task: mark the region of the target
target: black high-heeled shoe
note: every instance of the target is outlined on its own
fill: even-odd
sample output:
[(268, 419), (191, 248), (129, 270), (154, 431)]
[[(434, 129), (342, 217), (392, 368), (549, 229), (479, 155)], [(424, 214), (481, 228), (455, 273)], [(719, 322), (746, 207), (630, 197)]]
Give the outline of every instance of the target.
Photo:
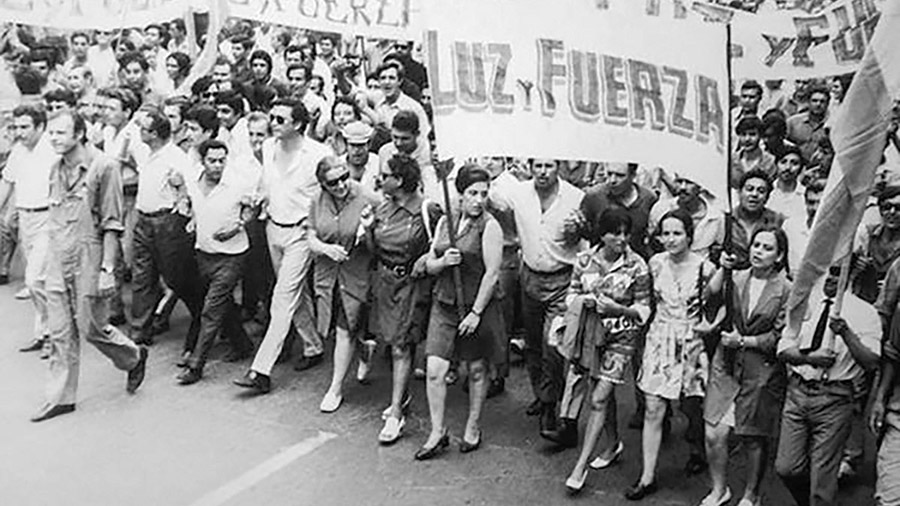
[(423, 446), (414, 455), (415, 460), (419, 461), (423, 461), (431, 459), (442, 453), (449, 445), (449, 436), (446, 430), (436, 445), (430, 448)]
[(481, 445), (482, 441), (482, 433), (479, 429), (477, 441), (474, 443), (470, 443), (466, 441), (464, 437), (462, 439), (459, 444), (459, 449), (460, 453), (467, 453), (475, 451), (479, 449)]
[(657, 491), (657, 486), (655, 481), (647, 485), (641, 484), (640, 480), (631, 487), (625, 491), (624, 496), (627, 500), (636, 501), (641, 500)]

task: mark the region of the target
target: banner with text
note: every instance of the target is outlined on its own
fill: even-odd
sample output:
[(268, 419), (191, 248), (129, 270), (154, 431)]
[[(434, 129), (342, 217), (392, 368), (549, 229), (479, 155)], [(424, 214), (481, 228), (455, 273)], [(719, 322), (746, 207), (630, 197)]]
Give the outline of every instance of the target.
[(236, 17), (327, 32), (385, 38), (410, 40), (420, 38), (422, 28), (419, 0), (229, 0), (230, 14)]
[(726, 126), (727, 94), (725, 26), (689, 20), (676, 23), (660, 17), (647, 16), (640, 2), (616, 2), (606, 9), (597, 9), (595, 3), (584, 0), (454, 0), (428, 0), (425, 4), (428, 27), (425, 42), (440, 156), (461, 158), (486, 154), (567, 159), (626, 161), (662, 166), (692, 179), (719, 196), (726, 193)]
[(0, 18), (5, 22), (10, 22), (75, 30), (84, 29), (110, 29), (141, 26), (156, 22), (166, 21), (183, 16), (190, 0), (0, 0)]

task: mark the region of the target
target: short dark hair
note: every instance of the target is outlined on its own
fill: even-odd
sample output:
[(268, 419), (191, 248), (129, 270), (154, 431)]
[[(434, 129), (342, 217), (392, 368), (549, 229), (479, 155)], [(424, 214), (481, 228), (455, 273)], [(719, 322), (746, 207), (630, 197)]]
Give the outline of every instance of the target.
[(219, 105), (225, 105), (231, 108), (237, 116), (243, 116), (245, 110), (243, 96), (235, 90), (228, 90), (217, 93), (214, 104)]
[(404, 132), (412, 133), (418, 135), (420, 132), (420, 124), (418, 116), (412, 111), (403, 109), (397, 112), (391, 123), (391, 128)]
[(356, 102), (351, 98), (347, 96), (340, 96), (336, 98), (334, 103), (332, 107), (332, 118), (334, 117), (334, 113), (338, 105), (346, 105), (351, 107), (353, 111), (354, 118), (357, 120), (361, 120), (361, 112)]
[(776, 154), (775, 159), (776, 163), (780, 161), (788, 155), (792, 154), (798, 156), (801, 164), (802, 168), (807, 166), (807, 161), (805, 157), (799, 147), (791, 145), (787, 145)]
[(608, 208), (601, 214), (596, 223), (596, 238), (599, 239), (604, 235), (610, 233), (616, 233), (620, 232), (626, 234), (630, 234), (633, 222), (631, 216), (624, 209), (618, 208)]
[(113, 50), (117, 50), (119, 45), (124, 45), (128, 52), (133, 52), (137, 49), (134, 43), (130, 39), (123, 37), (117, 37), (112, 40), (110, 44)]
[(292, 64), (286, 69), (285, 74), (286, 77), (289, 77), (291, 72), (295, 70), (299, 69), (303, 70), (304, 74), (304, 78), (306, 81), (310, 81), (312, 77), (312, 71), (310, 67), (306, 65), (302, 64)]
[(119, 57), (118, 62), (119, 68), (124, 69), (129, 65), (133, 63), (137, 63), (141, 68), (145, 72), (149, 70), (149, 65), (147, 61), (142, 54), (136, 51), (130, 51)]
[(183, 118), (185, 113), (190, 105), (190, 101), (186, 97), (175, 95), (177, 96), (172, 96), (165, 99), (162, 104), (162, 108), (164, 111), (165, 107), (174, 106), (178, 107), (179, 111), (179, 115)]
[(147, 116), (150, 120), (150, 124), (148, 130), (154, 133), (163, 141), (168, 141), (171, 136), (171, 124), (166, 116), (157, 110), (147, 112)]
[(393, 174), (397, 176), (402, 182), (399, 188), (404, 191), (410, 193), (417, 191), (421, 181), (421, 169), (418, 163), (415, 159), (404, 153), (398, 153), (388, 160), (387, 164)]
[(401, 81), (405, 77), (405, 73), (402, 65), (395, 61), (390, 61), (390, 60), (381, 64), (376, 70), (375, 75), (380, 79), (382, 73), (389, 69), (394, 69), (397, 71), (398, 77)]
[(27, 62), (32, 63), (38, 61), (45, 61), (49, 68), (53, 68), (55, 64), (56, 60), (52, 50), (48, 48), (36, 48), (29, 51), (27, 58)]
[(198, 123), (202, 131), (207, 132), (211, 132), (211, 137), (215, 138), (218, 132), (220, 124), (216, 110), (211, 106), (204, 104), (198, 104), (187, 110), (184, 115), (183, 121), (192, 121)]
[(667, 212), (660, 218), (657, 229), (657, 234), (661, 235), (662, 231), (662, 224), (668, 219), (674, 219), (681, 222), (688, 240), (688, 245), (693, 244), (694, 234), (694, 225), (693, 218), (685, 211), (681, 209), (674, 209)]
[(749, 80), (744, 82), (741, 86), (741, 91), (748, 90), (752, 89), (757, 91), (762, 98), (763, 92), (763, 87), (757, 81), (753, 80)]
[(261, 49), (257, 49), (250, 54), (249, 61), (251, 64), (256, 60), (263, 60), (268, 66), (270, 73), (273, 67), (273, 61), (271, 55), (266, 51)]
[(31, 105), (23, 104), (16, 107), (13, 111), (13, 117), (30, 116), (35, 127), (46, 125), (47, 119), (46, 113), (43, 110)]
[(289, 45), (284, 49), (283, 54), (285, 56), (290, 53), (303, 52), (303, 48), (299, 45), (295, 44), (290, 44), (292, 45)]
[(808, 96), (811, 98), (813, 94), (824, 94), (826, 97), (826, 99), (830, 99), (830, 92), (826, 86), (819, 82), (815, 82), (817, 83), (811, 85), (808, 90)]
[(743, 174), (739, 182), (739, 188), (742, 189), (750, 179), (760, 179), (766, 182), (767, 188), (767, 193), (771, 193), (773, 188), (772, 181), (767, 173), (759, 169), (753, 169)]
[(878, 195), (877, 202), (879, 206), (888, 200), (890, 200), (900, 195), (900, 186), (895, 185), (891, 185), (885, 187)]
[(281, 98), (276, 100), (272, 105), (272, 108), (279, 106), (289, 107), (291, 110), (291, 117), (294, 123), (301, 123), (301, 130), (304, 130), (309, 122), (309, 114), (305, 106), (301, 101), (290, 98)]
[(824, 191), (826, 184), (826, 180), (823, 178), (812, 178), (807, 181), (804, 192), (804, 196), (810, 193), (816, 193)]
[(786, 119), (784, 113), (778, 109), (771, 109), (765, 113), (762, 118), (762, 126), (761, 133), (764, 134), (768, 129), (773, 128), (776, 130), (776, 134), (782, 139), (786, 136), (787, 130)]
[(105, 98), (114, 99), (118, 100), (121, 103), (123, 110), (127, 110), (132, 115), (140, 106), (140, 101), (135, 93), (130, 89), (123, 87), (109, 87), (98, 90), (98, 96)]
[(151, 23), (151, 24), (146, 25), (143, 31), (145, 32), (151, 29), (155, 29), (161, 34), (159, 35), (163, 35), (164, 31), (161, 25), (155, 23)]
[(44, 94), (44, 101), (48, 104), (54, 102), (62, 102), (71, 107), (75, 107), (77, 103), (77, 99), (75, 95), (71, 90), (57, 88), (51, 90)]
[(191, 68), (191, 61), (190, 57), (186, 53), (180, 52), (172, 52), (167, 56), (167, 60), (172, 58), (176, 63), (179, 70), (179, 74), (183, 76), (187, 76)]
[(467, 188), (474, 184), (481, 182), (488, 182), (492, 181), (490, 175), (487, 171), (476, 164), (472, 163), (467, 163), (461, 167), (455, 180), (455, 186), (459, 194), (464, 193)]
[(746, 116), (738, 121), (735, 130), (735, 132), (739, 135), (755, 131), (761, 135), (763, 131), (763, 123), (757, 116)]
[(199, 145), (198, 150), (201, 159), (205, 157), (208, 151), (215, 149), (224, 149), (227, 155), (229, 151), (228, 145), (224, 142), (215, 138), (211, 138), (204, 141)]
[(77, 38), (82, 38), (88, 43), (90, 43), (90, 38), (87, 34), (87, 33), (81, 31), (77, 31), (73, 33), (72, 33), (69, 38), (70, 42), (75, 42), (73, 41)]

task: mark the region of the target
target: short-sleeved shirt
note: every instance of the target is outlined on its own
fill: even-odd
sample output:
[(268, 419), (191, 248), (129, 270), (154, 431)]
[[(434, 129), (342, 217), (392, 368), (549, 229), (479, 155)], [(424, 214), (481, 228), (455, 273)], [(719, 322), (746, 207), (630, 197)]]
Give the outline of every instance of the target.
[(376, 106), (375, 111), (381, 121), (390, 129), (394, 117), (400, 110), (409, 110), (416, 114), (419, 120), (420, 141), (426, 140), (431, 130), (430, 122), (426, 113), (421, 104), (401, 91), (396, 100), (389, 103), (385, 98)]
[(608, 209), (620, 209), (629, 215), (632, 224), (630, 245), (633, 251), (646, 260), (651, 256), (651, 251), (647, 242), (647, 235), (650, 213), (658, 198), (655, 193), (639, 185), (634, 185), (638, 195), (634, 202), (626, 204), (611, 196), (606, 185), (602, 185), (586, 192), (581, 205), (581, 209), (588, 224), (587, 238), (593, 242), (597, 242), (596, 225), (601, 215)]
[[(859, 338), (863, 346), (879, 356), (881, 355), (881, 337), (882, 331), (881, 322), (875, 307), (847, 291), (844, 296), (841, 314), (850, 328)], [(778, 353), (794, 346), (801, 348), (811, 342), (824, 306), (824, 294), (820, 293), (811, 301), (798, 335), (794, 336), (786, 332), (778, 344)], [(857, 363), (841, 337), (835, 335), (832, 350), (836, 355), (835, 363), (827, 370), (825, 378), (830, 381), (851, 380), (858, 378), (865, 372), (862, 366)], [(807, 379), (819, 379), (823, 370), (807, 365), (790, 365), (789, 369)]]
[(813, 155), (818, 148), (820, 140), (826, 137), (825, 127), (827, 118), (823, 118), (820, 123), (811, 118), (809, 111), (790, 116), (787, 120), (787, 134), (786, 138), (798, 146), (803, 154), (806, 160), (811, 160)]
[(199, 177), (187, 179), (185, 185), (190, 198), (196, 233), (195, 249), (205, 253), (235, 255), (243, 253), (249, 249), (249, 239), (246, 231), (242, 226), (236, 235), (225, 241), (218, 240), (213, 237), (216, 232), (236, 225), (240, 220), (242, 207), (248, 202), (250, 197), (247, 187), (227, 181), (224, 177), (209, 190), (203, 173)]
[(96, 294), (103, 249), (103, 236), (107, 231), (124, 232), (122, 180), (118, 164), (95, 150), (82, 146), (78, 146), (52, 165), (50, 174), (49, 215), (49, 233), (51, 238), (47, 261), (47, 290), (60, 291), (65, 289), (67, 279), (75, 279), (80, 291), (79, 296)]
[(15, 204), (16, 208), (33, 209), (48, 207), (50, 167), (59, 159), (44, 136), (32, 151), (21, 144), (15, 144), (10, 152), (2, 178), (15, 187)]
[(275, 153), (282, 154), (276, 139), (268, 139), (263, 145), (263, 193), (268, 197), (268, 213), (272, 221), (284, 225), (294, 225), (307, 218), (312, 200), (319, 190), (319, 185), (315, 174), (317, 165), (325, 156), (333, 156), (333, 151), (325, 145), (305, 137), (299, 149), (284, 169), (275, 164)]
[(761, 171), (767, 175), (770, 181), (774, 180), (777, 170), (775, 162), (775, 157), (760, 147), (755, 150), (753, 158), (747, 158), (737, 153), (733, 156), (730, 186), (736, 189), (740, 187), (740, 182), (744, 174), (754, 170)]
[(374, 236), (376, 248), (375, 254), (380, 261), (391, 266), (410, 266), (429, 249), (429, 239), (422, 211), (423, 197), (413, 193), (413, 197), (401, 205), (397, 203), (394, 199), (388, 198), (375, 208)]
[(534, 271), (549, 273), (574, 265), (577, 253), (582, 249), (583, 245), (577, 241), (572, 241), (564, 232), (564, 221), (580, 207), (584, 193), (566, 181), (559, 180), (558, 194), (550, 206), (546, 211), (542, 211), (541, 201), (534, 187), (534, 181), (519, 181), (505, 171), (494, 180), (490, 188), (490, 202), (498, 211), (512, 210), (522, 252), (523, 261), (528, 268)]
[(161, 210), (174, 208), (179, 192), (169, 182), (170, 176), (174, 174), (182, 174), (185, 180), (195, 179), (196, 175), (187, 155), (172, 142), (166, 144), (156, 151), (147, 153), (136, 160), (138, 169), (138, 189), (135, 206), (137, 210), (146, 213), (153, 213)]

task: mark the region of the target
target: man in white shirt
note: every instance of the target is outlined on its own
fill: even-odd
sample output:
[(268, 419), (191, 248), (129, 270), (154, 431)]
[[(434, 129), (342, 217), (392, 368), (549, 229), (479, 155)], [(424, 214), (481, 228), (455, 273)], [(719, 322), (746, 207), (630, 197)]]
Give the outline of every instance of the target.
[(217, 337), (222, 334), (230, 341), (231, 351), (224, 361), (237, 361), (252, 355), (253, 346), (241, 324), (240, 315), (234, 304), (233, 292), (240, 279), (245, 256), (249, 248), (249, 240), (245, 228), (249, 215), (251, 187), (240, 184), (240, 179), (230, 182), (223, 178), (229, 150), (227, 144), (214, 139), (203, 142), (198, 148), (204, 170), (198, 176), (187, 178), (185, 184), (190, 201), (196, 233), (196, 255), (204, 297), (200, 333), (184, 369), (176, 378), (180, 385), (194, 384), (201, 379), (208, 355)]
[(347, 164), (352, 179), (358, 181), (362, 187), (379, 196), (380, 192), (376, 187), (376, 183), (379, 172), (379, 159), (372, 156), (369, 150), (369, 144), (375, 129), (361, 121), (355, 121), (346, 125), (342, 131), (347, 147), (347, 153), (342, 157)]
[(806, 163), (799, 148), (792, 146), (786, 146), (776, 157), (776, 177), (768, 203), (769, 208), (788, 217), (804, 215), (804, 189), (799, 183), (799, 176), (806, 167)]
[(44, 284), (46, 278), (45, 261), (50, 238), (48, 234), (49, 186), (50, 168), (57, 157), (42, 136), (46, 126), (46, 115), (40, 110), (32, 106), (23, 105), (14, 109), (12, 127), (15, 143), (9, 156), (0, 185), (0, 208), (4, 207), (12, 196), (19, 221), (20, 246), (24, 255), (25, 265), (25, 283), (35, 310), (35, 316), (33, 340), (19, 351), (27, 352), (41, 350), (49, 331), (47, 324), (47, 297)]
[(195, 176), (187, 156), (171, 142), (171, 128), (167, 118), (158, 111), (141, 114), (136, 120), (145, 149), (133, 151), (137, 163), (139, 181), (135, 207), (138, 214), (134, 234), (134, 257), (132, 319), (132, 339), (139, 344), (153, 344), (151, 328), (156, 307), (163, 295), (159, 283), (160, 277), (186, 305), (193, 318), (184, 345), (184, 355), (194, 349), (199, 328), (202, 297), (195, 258), (193, 239), (186, 229), (189, 218), (176, 211), (184, 195), (183, 181)]
[(421, 104), (401, 91), (400, 86), (404, 78), (403, 70), (397, 62), (388, 62), (381, 65), (376, 71), (383, 94), (383, 99), (375, 108), (378, 122), (387, 128), (391, 128), (393, 119), (398, 112), (403, 110), (412, 111), (419, 119), (420, 143), (425, 144), (431, 131), (431, 126), (426, 113)]
[(550, 323), (555, 317), (563, 315), (566, 309), (565, 300), (576, 255), (581, 246), (576, 229), (567, 227), (568, 219), (580, 206), (584, 193), (572, 185), (559, 178), (555, 160), (536, 159), (532, 165), (533, 180), (520, 182), (508, 172), (504, 172), (495, 179), (490, 188), (490, 203), (500, 211), (512, 211), (521, 246), (523, 266), (520, 279), (523, 295), (522, 312), (526, 338), (525, 359), (536, 401), (529, 410), (541, 413), (541, 431), (551, 431), (557, 428), (557, 406), (563, 389), (564, 373), (564, 360), (548, 341)]
[(292, 323), (303, 342), (303, 355), (294, 369), (303, 370), (322, 363), (324, 350), (314, 322), (311, 296), (307, 277), (310, 271), (311, 258), (305, 228), (312, 200), (319, 187), (315, 174), (316, 166), (323, 157), (334, 155), (330, 147), (303, 136), (309, 120), (307, 110), (301, 102), (291, 99), (282, 99), (275, 102), (270, 112), (271, 127), (275, 138), (263, 144), (263, 197), (267, 203), (266, 211), (269, 217), (267, 236), (276, 280), (270, 307), (270, 323), (249, 371), (245, 376), (235, 381), (236, 385), (252, 390), (255, 394), (265, 394), (271, 389), (270, 374), (283, 346)]
[(782, 227), (788, 238), (789, 250), (788, 267), (795, 276), (800, 266), (808, 244), (812, 224), (823, 194), (825, 186), (825, 181), (821, 179), (810, 180), (804, 190), (804, 196), (805, 210), (802, 214), (790, 216), (786, 219)]
[(319, 140), (324, 138), (326, 127), (332, 120), (331, 109), (325, 99), (314, 93), (310, 92), (308, 88), (312, 73), (307, 65), (290, 65), (285, 73), (288, 83), (291, 97), (302, 101), (310, 116), (310, 125), (307, 133), (313, 138)]
[(391, 128), (391, 141), (380, 148), (378, 154), (380, 170), (384, 172), (388, 162), (392, 158), (398, 153), (405, 153), (417, 161), (420, 167), (422, 190), (426, 198), (439, 203), (443, 206), (444, 201), (442, 191), (431, 158), (431, 152), (428, 142), (421, 137), (419, 118), (413, 111), (404, 110), (397, 113), (392, 119)]
[(668, 212), (677, 209), (682, 209), (691, 215), (694, 225), (694, 235), (690, 250), (706, 258), (709, 257), (710, 248), (717, 244), (720, 248), (724, 243), (725, 235), (725, 217), (723, 211), (709, 198), (705, 194), (700, 185), (684, 177), (677, 176), (675, 180), (675, 197), (670, 199), (659, 199), (650, 212), (647, 236), (655, 236), (659, 226), (659, 220)]
[[(788, 364), (788, 387), (784, 405), (776, 463), (776, 471), (798, 504), (825, 505), (836, 504), (839, 465), (844, 447), (850, 433), (854, 404), (854, 380), (877, 367), (881, 351), (882, 320), (875, 308), (844, 288), (841, 316), (829, 316), (838, 289), (839, 267), (832, 267), (825, 281), (823, 294), (812, 294), (807, 315), (797, 335), (787, 329), (778, 344), (778, 357)], [(856, 273), (851, 260), (850, 279)]]

